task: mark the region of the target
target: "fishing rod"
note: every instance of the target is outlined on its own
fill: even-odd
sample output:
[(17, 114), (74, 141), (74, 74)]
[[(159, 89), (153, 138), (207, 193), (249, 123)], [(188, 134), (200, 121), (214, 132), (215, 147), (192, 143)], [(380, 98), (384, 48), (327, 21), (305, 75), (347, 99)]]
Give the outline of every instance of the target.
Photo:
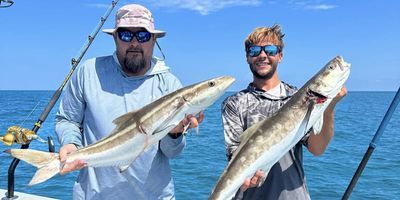
[(367, 163), (378, 143), (381, 136), (382, 136), (383, 132), (390, 120), (396, 108), (400, 101), (400, 86), (396, 94), (383, 119), (378, 129), (369, 145), (369, 146), (353, 177), (344, 194), (342, 198), (342, 200), (346, 200), (348, 199), (364, 169)]
[[(12, 0), (0, 0), (0, 8), (4, 8), (12, 6), (14, 3)], [(7, 3), (5, 5), (1, 5), (2, 2)]]
[[(27, 133), (32, 134), (36, 134), (39, 129), (40, 129), (41, 125), (46, 119), (52, 109), (61, 95), (63, 89), (72, 75), (74, 71), (85, 54), (98, 33), (112, 11), (118, 2), (118, 0), (113, 0), (110, 6), (106, 12), (104, 16), (102, 16), (100, 21), (94, 30), (91, 35), (88, 36), (88, 39), (82, 48), (77, 58), (72, 58), (71, 61), (72, 68), (64, 80), (61, 85), (55, 92), (37, 121), (31, 131), (26, 131), (28, 129), (24, 129)], [(8, 174), (8, 190), (6, 196), (9, 200), (14, 198), (14, 173), (17, 166), (20, 160), (16, 158), (14, 158), (9, 167)], [(29, 148), (30, 141), (27, 136), (28, 139), (20, 141), (16, 140), (12, 140), (11, 144), (15, 142), (22, 144), (21, 149), (25, 149)], [(51, 137), (48, 137), (49, 151), (54, 153), (54, 145)], [(25, 135), (24, 131), (19, 130), (12, 132), (16, 134)], [(10, 137), (13, 136), (14, 138), (18, 138), (18, 135), (12, 135), (12, 133), (7, 135)]]

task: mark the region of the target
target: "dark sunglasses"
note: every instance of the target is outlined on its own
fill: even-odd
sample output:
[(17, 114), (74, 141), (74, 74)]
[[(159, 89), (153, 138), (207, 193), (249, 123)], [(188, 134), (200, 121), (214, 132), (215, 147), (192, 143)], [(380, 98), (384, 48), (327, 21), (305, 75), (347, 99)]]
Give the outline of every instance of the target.
[(139, 43), (143, 43), (149, 41), (151, 37), (151, 33), (147, 31), (142, 31), (132, 32), (128, 30), (123, 30), (117, 30), (117, 32), (119, 39), (125, 42), (131, 42), (133, 39), (135, 37)]
[(247, 51), (248, 55), (252, 57), (256, 57), (256, 56), (260, 55), (260, 54), (262, 50), (269, 56), (273, 56), (277, 55), (280, 51), (280, 47), (279, 47), (275, 45), (257, 46), (256, 45), (248, 47)]

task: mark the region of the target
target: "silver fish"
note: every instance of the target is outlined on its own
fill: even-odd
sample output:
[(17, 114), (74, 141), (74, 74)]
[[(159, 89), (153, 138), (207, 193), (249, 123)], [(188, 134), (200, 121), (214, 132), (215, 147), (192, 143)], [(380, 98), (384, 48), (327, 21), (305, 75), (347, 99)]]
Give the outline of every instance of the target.
[(231, 199), (244, 182), (246, 178), (251, 178), (257, 170), (262, 169), (266, 176), (273, 165), (286, 153), (298, 143), (305, 134), (321, 117), (326, 108), (332, 100), (340, 91), (350, 73), (350, 64), (346, 63), (341, 56), (337, 56), (328, 63), (312, 78), (273, 116), (257, 123), (253, 125), (243, 132), (240, 138), (241, 143), (216, 184), (209, 198), (211, 200), (222, 200)]
[[(76, 151), (68, 155), (66, 162), (72, 162), (77, 159), (83, 160), (89, 167), (112, 166), (120, 167), (121, 172), (126, 170), (133, 161), (149, 146), (156, 143), (165, 136), (188, 114), (196, 114), (213, 104), (227, 89), (234, 81), (234, 78), (226, 76), (205, 81), (182, 88), (163, 97), (151, 103), (136, 111), (130, 112), (121, 116), (113, 121), (116, 126), (114, 130), (106, 137), (90, 145)], [(6, 151), (14, 157), (24, 161), (38, 168), (29, 185), (32, 185), (43, 182), (60, 172), (60, 162), (58, 153), (51, 153), (27, 149), (11, 149)]]

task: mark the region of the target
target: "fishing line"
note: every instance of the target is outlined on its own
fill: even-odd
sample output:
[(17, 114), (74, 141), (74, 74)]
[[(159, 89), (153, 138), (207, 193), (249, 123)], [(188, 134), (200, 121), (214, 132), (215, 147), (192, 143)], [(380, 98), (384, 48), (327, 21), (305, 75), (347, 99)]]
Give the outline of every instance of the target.
[(19, 127), (22, 127), (25, 122), (32, 114), (36, 109), (37, 107), (40, 103), (40, 101), (39, 101), (32, 110), (27, 116), (20, 124)]
[[(104, 16), (101, 17), (100, 21), (91, 35), (89, 35), (87, 41), (82, 48), (79, 55), (75, 58), (71, 58), (71, 63), (72, 67), (70, 71), (58, 89), (54, 93), (50, 100), (32, 129), (32, 132), (36, 133), (40, 129), (41, 125), (46, 119), (52, 109), (58, 100), (61, 95), (63, 89), (81, 60), (93, 41), (108, 17), (118, 2), (118, 0), (113, 0), (110, 6), (106, 12)], [(8, 190), (6, 196), (9, 200), (14, 198), (14, 173), (17, 166), (20, 160), (16, 158), (14, 158), (9, 167), (8, 174)], [(54, 143), (52, 142), (50, 137), (48, 138), (49, 150), (54, 150), (54, 145), (50, 146)], [(25, 149), (29, 148), (29, 143), (21, 145), (21, 149)], [(12, 0), (0, 0), (0, 2), (6, 2), (12, 4)]]

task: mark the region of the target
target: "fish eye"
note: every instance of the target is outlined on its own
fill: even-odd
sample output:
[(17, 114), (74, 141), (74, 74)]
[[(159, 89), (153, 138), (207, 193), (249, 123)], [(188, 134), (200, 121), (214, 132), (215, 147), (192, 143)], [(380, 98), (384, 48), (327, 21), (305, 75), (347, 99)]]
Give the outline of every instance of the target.
[(214, 81), (210, 81), (209, 83), (208, 81), (208, 85), (211, 87), (215, 86), (215, 82)]

